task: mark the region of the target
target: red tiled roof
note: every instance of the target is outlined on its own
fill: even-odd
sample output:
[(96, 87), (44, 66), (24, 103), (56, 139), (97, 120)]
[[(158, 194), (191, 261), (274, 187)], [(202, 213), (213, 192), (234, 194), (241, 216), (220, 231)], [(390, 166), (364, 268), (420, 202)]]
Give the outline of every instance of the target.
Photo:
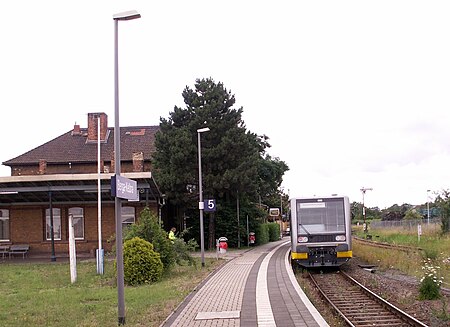
[[(19, 156), (4, 162), (3, 165), (10, 166), (38, 163), (40, 159), (45, 159), (49, 164), (56, 163), (65, 163), (69, 162), (76, 163), (88, 163), (97, 161), (97, 141), (91, 141), (87, 142), (87, 128), (81, 128), (81, 133), (78, 135), (72, 135), (72, 130)], [(144, 161), (151, 160), (152, 154), (155, 150), (155, 134), (159, 130), (159, 126), (135, 126), (131, 127), (120, 127), (121, 150), (121, 161), (132, 161), (132, 155), (136, 152), (143, 152), (144, 157)], [(114, 128), (108, 128), (109, 135), (106, 142), (101, 142), (101, 159), (105, 161), (110, 161), (114, 155)]]

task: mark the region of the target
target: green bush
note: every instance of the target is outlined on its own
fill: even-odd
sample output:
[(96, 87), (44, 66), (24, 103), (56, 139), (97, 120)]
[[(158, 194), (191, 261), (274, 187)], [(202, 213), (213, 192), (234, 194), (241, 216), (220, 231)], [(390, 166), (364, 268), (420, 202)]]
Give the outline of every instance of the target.
[(139, 284), (156, 282), (161, 278), (163, 270), (163, 264), (160, 258), (160, 255), (153, 250), (153, 245), (149, 242), (137, 237), (131, 239), (126, 241), (123, 246), (124, 268), (124, 282), (129, 285), (139, 285)]
[(268, 224), (269, 236), (269, 241), (271, 242), (276, 241), (280, 239), (280, 225), (277, 223), (270, 223)]
[(265, 244), (269, 242), (269, 227), (267, 223), (265, 224), (260, 224), (257, 228), (255, 234), (256, 239), (256, 243), (259, 245)]
[(182, 264), (187, 263), (190, 265), (196, 265), (196, 261), (194, 259), (191, 255), (191, 252), (194, 252), (198, 246), (197, 242), (193, 239), (189, 240), (186, 244), (182, 238), (177, 238), (176, 240), (175, 238), (173, 245), (175, 252), (176, 255), (175, 260), (178, 265), (184, 265)]
[(124, 234), (124, 240), (129, 240), (135, 237), (138, 237), (153, 244), (154, 250), (159, 253), (165, 271), (169, 270), (176, 262), (176, 253), (173, 245), (168, 238), (168, 234), (167, 233), (158, 222), (158, 218), (148, 207), (143, 210), (137, 223), (129, 226)]
[(424, 270), (424, 275), (420, 281), (419, 296), (419, 300), (434, 300), (440, 298), (440, 287), (442, 283), (443, 279), (438, 277), (438, 272), (439, 266), (434, 266), (431, 259), (427, 258), (424, 262), (422, 269)]

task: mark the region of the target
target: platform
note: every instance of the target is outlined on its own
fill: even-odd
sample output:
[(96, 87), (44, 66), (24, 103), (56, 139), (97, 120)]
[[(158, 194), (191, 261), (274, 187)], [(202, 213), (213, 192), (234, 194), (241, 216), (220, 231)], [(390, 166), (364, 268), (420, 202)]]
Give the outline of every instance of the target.
[(289, 263), (289, 241), (286, 239), (256, 247), (249, 251), (241, 251), (219, 269), (212, 274), (200, 285), (196, 291), (190, 294), (176, 310), (166, 320), (161, 326), (205, 327), (219, 326), (223, 327), (240, 326), (246, 327), (257, 326), (276, 326), (280, 327), (303, 326), (329, 326), (298, 285)]

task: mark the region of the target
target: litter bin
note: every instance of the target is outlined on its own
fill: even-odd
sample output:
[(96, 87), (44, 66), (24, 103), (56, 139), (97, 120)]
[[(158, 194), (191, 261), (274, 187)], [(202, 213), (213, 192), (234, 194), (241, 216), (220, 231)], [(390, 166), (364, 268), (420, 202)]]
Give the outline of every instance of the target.
[(224, 254), (226, 253), (228, 246), (227, 241), (229, 240), (225, 237), (221, 237), (218, 239), (219, 243), (219, 253)]
[(255, 234), (254, 232), (250, 232), (249, 235), (249, 245), (255, 245), (255, 243), (256, 239)]

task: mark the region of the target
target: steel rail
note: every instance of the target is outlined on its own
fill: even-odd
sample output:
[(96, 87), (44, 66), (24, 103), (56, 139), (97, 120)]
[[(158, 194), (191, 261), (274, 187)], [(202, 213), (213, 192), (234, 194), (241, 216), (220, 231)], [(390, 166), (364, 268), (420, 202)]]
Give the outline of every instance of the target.
[[(337, 275), (341, 276), (352, 285), (356, 285), (362, 294), (366, 294), (367, 298), (380, 306), (385, 310), (395, 316), (395, 317), (409, 326), (422, 327), (428, 327), (426, 325), (395, 306), (370, 290), (347, 274), (341, 271), (342, 272), (331, 274), (324, 274), (325, 281), (327, 279), (333, 278)], [(332, 298), (327, 293), (319, 282), (310, 271), (308, 272), (309, 276), (321, 294), (344, 320), (350, 326), (356, 326), (361, 325), (357, 323), (358, 314), (352, 318), (348, 314), (346, 314), (345, 309), (341, 303), (341, 305), (334, 303)], [(375, 315), (375, 310), (372, 315), (375, 323), (377, 318), (380, 319), (379, 315)], [(354, 293), (345, 298), (349, 299), (353, 296), (353, 300), (356, 301)], [(369, 307), (368, 303), (364, 302), (360, 307)], [(358, 304), (357, 302), (352, 302), (353, 307), (357, 308)], [(391, 325), (390, 321), (387, 325)], [(356, 290), (352, 289), (353, 293)], [(385, 318), (388, 320), (392, 318)]]

